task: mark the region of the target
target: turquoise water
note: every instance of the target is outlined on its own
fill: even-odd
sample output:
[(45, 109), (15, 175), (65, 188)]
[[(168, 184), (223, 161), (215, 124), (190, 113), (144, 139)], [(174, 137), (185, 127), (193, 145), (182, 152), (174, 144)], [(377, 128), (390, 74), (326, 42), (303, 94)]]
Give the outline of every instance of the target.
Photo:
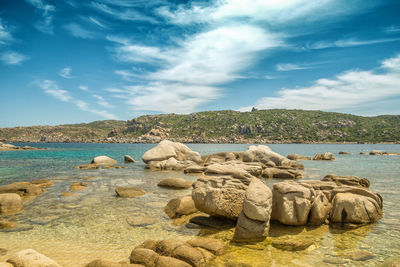
[[(49, 148), (47, 150), (29, 151), (0, 151), (0, 185), (18, 181), (29, 181), (40, 178), (54, 179), (55, 184), (44, 193), (26, 204), (23, 212), (19, 214), (0, 218), (16, 222), (20, 225), (13, 231), (0, 231), (0, 247), (8, 250), (7, 254), (0, 257), (0, 261), (5, 260), (13, 253), (25, 248), (33, 248), (52, 258), (64, 266), (80, 266), (96, 258), (105, 258), (118, 261), (126, 260), (132, 248), (147, 239), (159, 239), (171, 237), (190, 238), (200, 233), (198, 229), (189, 229), (173, 222), (161, 211), (170, 198), (190, 194), (190, 190), (170, 190), (157, 187), (159, 181), (167, 177), (181, 177), (194, 181), (198, 178), (193, 175), (186, 175), (181, 172), (154, 172), (144, 169), (145, 164), (140, 160), (142, 153), (156, 145), (148, 144), (79, 144), (61, 143), (59, 144), (27, 144), (32, 146)], [(361, 151), (366, 152), (376, 149), (387, 151), (400, 152), (400, 145), (339, 144), (274, 144), (269, 146), (275, 151), (283, 155), (294, 153), (310, 156), (327, 151), (332, 152), (336, 157), (336, 161), (303, 161), (306, 171), (304, 179), (320, 179), (327, 174), (352, 175), (368, 178), (371, 182), (371, 190), (380, 193), (384, 200), (384, 216), (378, 223), (356, 230), (339, 233), (325, 226), (317, 229), (303, 229), (300, 235), (295, 231), (300, 238), (315, 238), (316, 244), (314, 249), (301, 252), (283, 252), (265, 244), (262, 250), (245, 248), (232, 246), (232, 258), (250, 263), (254, 266), (267, 266), (266, 262), (278, 266), (298, 266), (329, 265), (324, 259), (331, 257), (337, 258), (342, 266), (377, 266), (389, 258), (399, 255), (400, 243), (400, 156), (379, 156), (359, 155)], [(74, 166), (91, 162), (92, 158), (99, 155), (107, 155), (117, 160), (127, 168), (111, 170), (75, 170)], [(245, 151), (249, 145), (239, 144), (188, 144), (189, 147), (203, 155), (223, 151)], [(117, 199), (113, 190), (117, 186), (137, 186), (149, 192), (142, 197), (131, 199)], [(349, 259), (349, 255), (356, 250), (367, 250), (373, 253), (375, 257), (365, 262), (356, 262)], [(154, 218), (156, 222), (152, 225), (133, 227), (127, 223), (127, 218), (141, 216)], [(61, 193), (68, 192), (71, 183), (83, 181), (88, 182), (88, 188), (68, 197), (62, 197)], [(281, 236), (290, 235), (294, 227), (287, 227), (283, 229), (271, 227), (271, 237), (279, 232)], [(123, 157), (126, 153), (138, 160), (135, 164), (123, 164)], [(354, 153), (351, 155), (338, 155), (339, 150)], [(267, 180), (267, 184), (271, 185), (279, 180)]]

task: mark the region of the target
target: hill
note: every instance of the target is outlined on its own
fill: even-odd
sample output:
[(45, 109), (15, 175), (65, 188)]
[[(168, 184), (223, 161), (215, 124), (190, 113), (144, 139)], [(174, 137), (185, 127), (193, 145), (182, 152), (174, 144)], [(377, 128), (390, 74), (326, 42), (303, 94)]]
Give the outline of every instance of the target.
[(119, 121), (111, 120), (88, 123), (53, 126), (41, 126), (6, 128), (0, 128), (0, 140), (11, 142), (111, 142), (124, 143), (128, 142), (149, 143), (154, 143), (166, 138), (177, 141), (191, 143), (319, 143), (342, 142), (377, 143), (400, 141), (400, 115), (387, 115), (372, 117), (365, 117), (347, 114), (317, 111), (291, 110), (274, 109), (272, 110), (255, 110), (251, 112), (241, 112), (228, 110), (222, 111), (210, 111), (194, 113), (186, 115), (171, 114), (153, 115), (146, 115), (127, 121)]

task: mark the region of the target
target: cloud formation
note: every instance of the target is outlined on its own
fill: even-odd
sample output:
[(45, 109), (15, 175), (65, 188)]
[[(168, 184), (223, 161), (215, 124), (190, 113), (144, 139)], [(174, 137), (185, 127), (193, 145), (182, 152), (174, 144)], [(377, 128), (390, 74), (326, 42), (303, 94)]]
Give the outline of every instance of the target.
[(26, 0), (24, 1), (33, 6), (40, 12), (41, 12), (41, 20), (40, 20), (34, 25), (36, 29), (46, 34), (54, 35), (54, 30), (53, 23), (54, 13), (56, 10), (55, 6), (50, 4), (47, 4), (45, 0)]
[(299, 70), (308, 69), (312, 67), (308, 65), (304, 65), (288, 63), (285, 64), (281, 63), (276, 65), (276, 70), (279, 71), (288, 71)]
[(0, 45), (5, 45), (12, 41), (13, 41), (13, 36), (12, 38), (11, 32), (7, 25), (3, 22), (2, 18), (0, 16)]
[(71, 74), (72, 68), (70, 67), (66, 67), (62, 69), (61, 69), (58, 74), (60, 76), (66, 79), (70, 79), (74, 77)]
[(377, 44), (382, 43), (392, 42), (399, 41), (400, 39), (400, 38), (388, 38), (384, 39), (366, 40), (359, 40), (355, 38), (350, 38), (352, 39), (342, 39), (335, 41), (321, 41), (310, 44), (305, 47), (308, 49), (323, 49), (335, 47), (341, 47), (339, 48), (349, 47), (360, 46)]
[(96, 34), (93, 32), (85, 29), (80, 25), (76, 23), (71, 23), (64, 25), (64, 27), (72, 36), (79, 38), (86, 39), (92, 39), (96, 38)]
[(19, 65), (24, 61), (29, 59), (28, 57), (18, 52), (12, 51), (5, 51), (5, 52), (1, 54), (0, 58), (3, 63), (9, 65)]
[[(331, 79), (320, 79), (314, 82), (313, 86), (293, 89), (281, 89), (276, 97), (264, 97), (254, 105), (258, 108), (263, 109), (283, 108), (292, 109), (323, 110), (327, 111), (334, 110), (355, 110), (361, 107), (375, 107), (391, 99), (400, 97), (400, 55), (382, 61), (380, 67), (374, 70), (352, 70), (342, 73)], [(245, 107), (240, 110), (248, 110), (252, 107)]]

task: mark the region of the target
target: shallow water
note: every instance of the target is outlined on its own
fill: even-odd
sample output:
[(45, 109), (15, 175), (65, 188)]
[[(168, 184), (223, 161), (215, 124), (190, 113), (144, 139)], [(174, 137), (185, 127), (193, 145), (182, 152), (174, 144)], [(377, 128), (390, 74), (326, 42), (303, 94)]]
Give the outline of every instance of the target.
[[(95, 258), (103, 258), (116, 261), (127, 260), (133, 247), (148, 239), (161, 239), (175, 237), (187, 239), (197, 235), (211, 234), (228, 242), (232, 235), (232, 231), (211, 232), (195, 229), (189, 229), (182, 225), (175, 225), (162, 211), (169, 199), (181, 195), (190, 194), (190, 190), (174, 190), (159, 188), (156, 183), (167, 177), (180, 177), (195, 181), (197, 176), (186, 175), (181, 172), (152, 172), (144, 169), (144, 163), (127, 164), (125, 169), (105, 170), (74, 170), (74, 166), (87, 163), (95, 156), (107, 155), (116, 159), (123, 165), (123, 155), (128, 154), (139, 160), (144, 152), (154, 146), (149, 144), (32, 144), (39, 147), (48, 147), (48, 150), (32, 151), (14, 151), (0, 152), (0, 185), (18, 181), (29, 181), (40, 178), (48, 178), (56, 182), (44, 193), (25, 205), (24, 211), (16, 215), (0, 217), (0, 220), (5, 219), (18, 222), (19, 226), (11, 232), (0, 231), (0, 247), (8, 250), (6, 255), (0, 255), (0, 262), (9, 258), (13, 253), (26, 248), (32, 248), (53, 259), (64, 266), (82, 266)], [(328, 162), (314, 161), (303, 161), (306, 171), (306, 179), (319, 179), (329, 173), (367, 177), (371, 182), (371, 190), (380, 193), (384, 200), (384, 216), (379, 222), (350, 231), (340, 231), (324, 226), (316, 228), (283, 226), (272, 224), (269, 239), (256, 245), (237, 246), (230, 243), (230, 253), (217, 259), (213, 264), (222, 267), (228, 262), (241, 262), (256, 266), (377, 266), (387, 259), (400, 254), (400, 174), (400, 156), (379, 156), (359, 155), (360, 150), (367, 152), (374, 149), (389, 151), (400, 152), (400, 145), (363, 145), (275, 144), (269, 146), (275, 151), (284, 155), (291, 153), (299, 153), (306, 156), (312, 156), (317, 153), (329, 151), (335, 154), (337, 160)], [(276, 249), (270, 245), (272, 239), (282, 239), (311, 240), (315, 243), (305, 251), (291, 252)], [(215, 144), (189, 144), (188, 146), (203, 155), (223, 151), (245, 151), (249, 145)], [(114, 191), (115, 186), (137, 186), (147, 191), (147, 195), (137, 198), (116, 198)], [(155, 224), (142, 227), (128, 225), (127, 218), (137, 216), (151, 217), (157, 219)], [(70, 184), (83, 180), (89, 184), (87, 188), (69, 197), (60, 197), (61, 193), (68, 192)], [(375, 258), (362, 262), (352, 261), (349, 257), (356, 250), (367, 250), (374, 254)], [(338, 155), (339, 151), (352, 151), (353, 155)], [(271, 185), (281, 180), (267, 180), (267, 184)]]

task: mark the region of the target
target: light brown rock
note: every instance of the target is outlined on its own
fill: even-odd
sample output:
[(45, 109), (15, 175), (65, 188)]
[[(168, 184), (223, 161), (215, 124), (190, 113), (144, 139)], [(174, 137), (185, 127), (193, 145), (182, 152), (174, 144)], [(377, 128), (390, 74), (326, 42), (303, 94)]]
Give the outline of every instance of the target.
[(138, 188), (132, 187), (118, 187), (115, 189), (115, 193), (116, 191), (118, 197), (138, 197), (146, 194), (147, 192), (144, 190)]
[(283, 179), (296, 179), (303, 178), (303, 177), (302, 173), (293, 169), (284, 169), (272, 167), (271, 167), (263, 170), (262, 177), (272, 179), (270, 178)]
[(356, 176), (340, 176), (333, 174), (328, 174), (330, 175), (326, 175), (322, 180), (323, 181), (330, 181), (334, 182), (338, 185), (358, 186), (369, 188), (370, 184), (370, 182), (368, 179), (364, 178), (359, 178)]
[(170, 200), (166, 206), (165, 205), (164, 212), (171, 218), (175, 218), (179, 217), (183, 215), (186, 215), (194, 213), (198, 211), (192, 198), (192, 196), (185, 196), (176, 198)]
[(118, 163), (117, 161), (107, 156), (98, 156), (94, 158), (93, 158), (91, 162), (91, 164), (106, 165), (114, 165)]
[(18, 194), (14, 193), (3, 193), (1, 194), (0, 195), (0, 215), (3, 214), (12, 214), (17, 213), (23, 210), (23, 206), (21, 197)]
[(85, 265), (85, 267), (143, 267), (146, 265), (138, 264), (132, 264), (115, 262), (107, 260), (101, 259), (97, 259)]
[(127, 163), (135, 163), (136, 161), (134, 158), (129, 155), (125, 155), (124, 158), (124, 162)]
[(21, 196), (21, 197), (30, 196), (36, 196), (41, 194), (45, 191), (44, 190), (38, 186), (29, 182), (16, 182), (11, 184), (0, 186), (0, 194), (3, 193), (15, 193)]
[(287, 155), (287, 158), (291, 160), (311, 160), (311, 157), (306, 157), (299, 154), (291, 154)]
[(165, 140), (160, 142), (157, 146), (145, 152), (143, 156), (142, 155), (142, 160), (146, 163), (153, 161), (162, 161), (167, 160), (170, 158), (174, 158), (179, 161), (183, 161), (187, 160), (192, 161), (198, 163), (202, 162), (200, 154), (191, 150), (185, 145), (181, 143), (176, 142), (172, 142), (168, 140)]
[(84, 182), (77, 182), (73, 183), (70, 187), (70, 190), (73, 191), (78, 191), (86, 189), (88, 185), (88, 183)]
[(283, 240), (279, 239), (277, 240), (273, 240), (272, 242), (272, 246), (279, 249), (283, 250), (292, 251), (297, 251), (304, 250), (311, 246), (314, 243), (310, 240), (295, 240), (287, 239)]
[(219, 256), (224, 254), (227, 253), (227, 246), (220, 240), (212, 238), (195, 238), (197, 239), (192, 239), (186, 242), (189, 244), (193, 247), (199, 247), (205, 249), (209, 251), (215, 255)]
[(154, 251), (149, 249), (143, 248), (136, 248), (132, 250), (130, 257), (130, 263), (137, 264), (141, 264), (146, 266), (147, 267), (152, 267), (156, 266), (156, 263), (159, 257), (159, 255)]
[(158, 183), (158, 186), (163, 187), (178, 189), (184, 189), (191, 188), (193, 183), (182, 178), (168, 178), (164, 179)]
[(35, 179), (37, 180), (33, 180), (31, 183), (36, 185), (42, 188), (44, 188), (52, 186), (54, 183), (54, 182), (48, 179)]
[(246, 162), (260, 162), (266, 164), (270, 161), (274, 162), (276, 166), (288, 166), (297, 165), (298, 163), (287, 158), (277, 153), (272, 151), (268, 146), (263, 145), (260, 145), (256, 146), (250, 146), (247, 151), (244, 152), (243, 157), (243, 161)]
[(9, 229), (14, 227), (18, 224), (17, 223), (4, 220), (0, 220), (0, 229)]
[(9, 259), (8, 258), (7, 262), (12, 264), (15, 267), (62, 267), (53, 260), (47, 257), (32, 249), (26, 249), (21, 251), (20, 251), (13, 256)]
[(334, 155), (330, 152), (324, 152), (326, 153), (322, 153), (316, 154), (313, 158), (313, 160), (335, 160), (335, 159)]
[(190, 267), (193, 266), (183, 261), (172, 257), (164, 256), (159, 256), (155, 266), (158, 267)]

